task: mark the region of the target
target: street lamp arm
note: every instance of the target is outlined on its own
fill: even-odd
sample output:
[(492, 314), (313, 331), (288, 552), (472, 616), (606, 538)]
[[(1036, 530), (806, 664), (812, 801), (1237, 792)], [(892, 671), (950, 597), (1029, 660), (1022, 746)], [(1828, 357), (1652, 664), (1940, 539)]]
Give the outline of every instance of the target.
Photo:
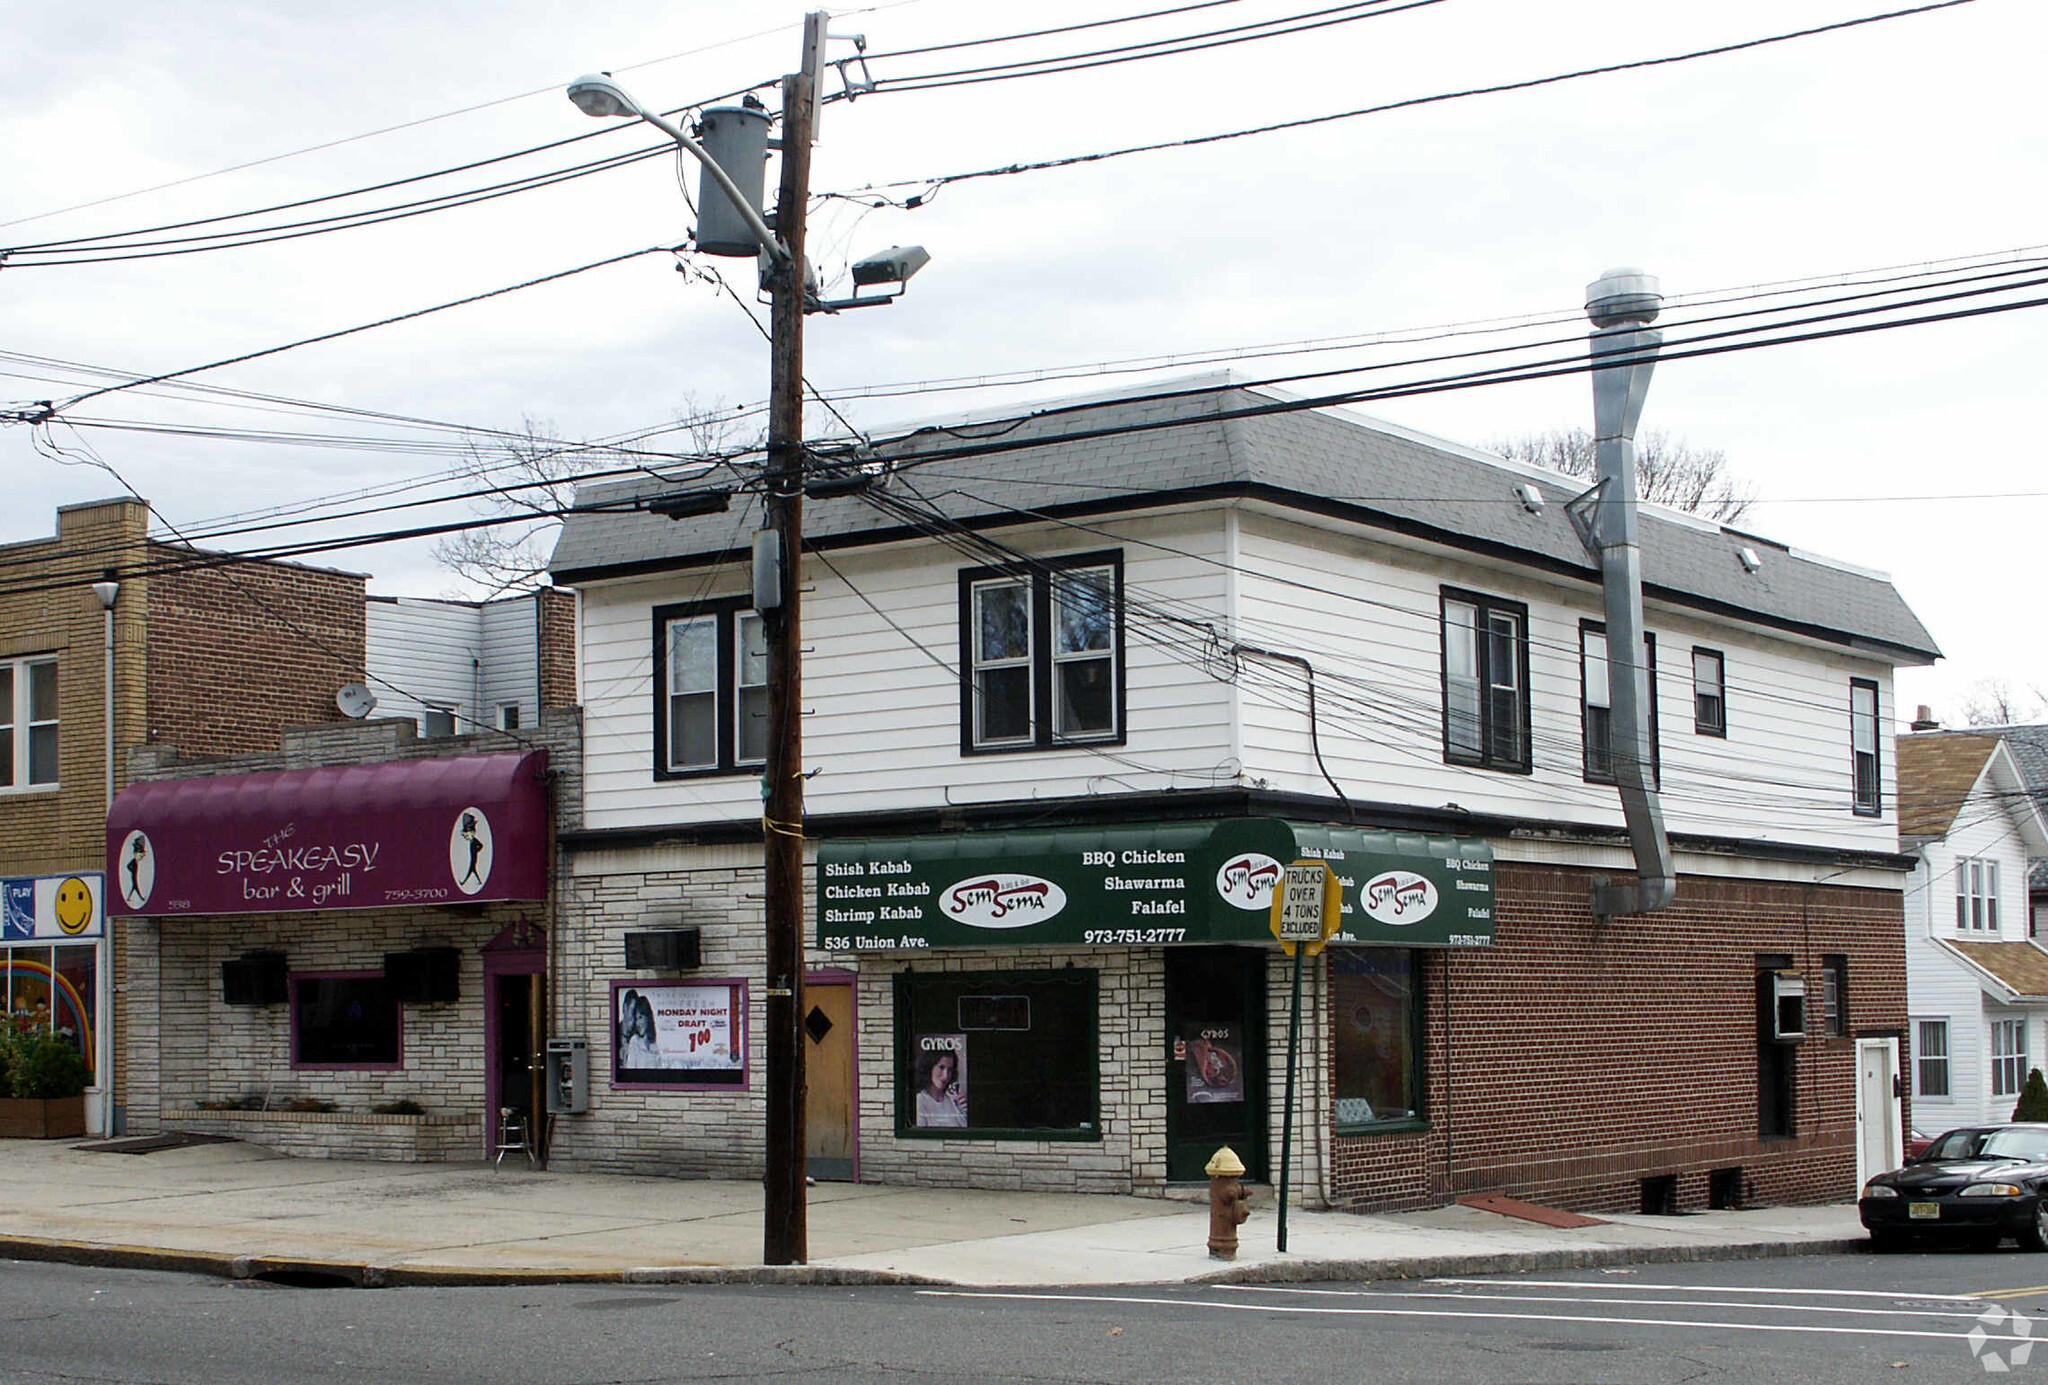
[(734, 206), (762, 246), (781, 264), (789, 261), (789, 253), (762, 217), (752, 206), (723, 168), (693, 139), (678, 126), (662, 117), (646, 110), (637, 110), (639, 117), (662, 131), (699, 162)]

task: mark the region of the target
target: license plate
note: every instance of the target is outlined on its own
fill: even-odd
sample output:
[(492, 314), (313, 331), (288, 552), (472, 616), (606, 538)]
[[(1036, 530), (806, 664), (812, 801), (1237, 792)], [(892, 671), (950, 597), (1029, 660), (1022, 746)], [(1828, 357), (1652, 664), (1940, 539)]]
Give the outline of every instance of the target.
[(1908, 1208), (1909, 1219), (1916, 1220), (1938, 1220), (1940, 1216), (1940, 1204), (1935, 1202), (1912, 1202)]

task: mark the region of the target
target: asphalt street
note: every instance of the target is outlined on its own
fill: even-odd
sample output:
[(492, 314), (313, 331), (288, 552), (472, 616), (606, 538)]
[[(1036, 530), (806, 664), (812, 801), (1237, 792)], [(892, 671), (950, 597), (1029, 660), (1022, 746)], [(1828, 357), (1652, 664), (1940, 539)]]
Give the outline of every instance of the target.
[(1976, 1380), (1989, 1373), (2048, 1376), (2048, 1345), (2033, 1359), (2033, 1333), (2048, 1337), (2048, 1258), (2009, 1252), (1813, 1257), (1371, 1284), (1225, 1285), (1107, 1290), (1026, 1290), (700, 1286), (352, 1290), (22, 1263), (0, 1264), (0, 1382), (189, 1385), (364, 1381), (506, 1382), (781, 1381), (1229, 1382), (1300, 1381), (1610, 1382)]

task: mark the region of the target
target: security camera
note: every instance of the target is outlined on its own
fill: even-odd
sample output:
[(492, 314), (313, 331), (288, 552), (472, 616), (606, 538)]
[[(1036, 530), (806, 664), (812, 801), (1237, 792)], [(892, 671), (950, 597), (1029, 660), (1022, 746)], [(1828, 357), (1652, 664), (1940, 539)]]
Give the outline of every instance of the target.
[(851, 269), (852, 280), (857, 287), (893, 283), (905, 283), (930, 261), (929, 255), (922, 246), (894, 246), (856, 262)]

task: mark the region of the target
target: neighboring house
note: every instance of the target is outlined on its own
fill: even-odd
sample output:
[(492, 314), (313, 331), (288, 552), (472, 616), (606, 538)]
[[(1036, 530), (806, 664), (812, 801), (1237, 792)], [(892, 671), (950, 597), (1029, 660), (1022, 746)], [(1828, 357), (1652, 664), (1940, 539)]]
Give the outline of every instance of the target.
[[(808, 503), (803, 595), (806, 834), (815, 844), (804, 995), (810, 1168), (819, 1177), (1060, 1191), (1163, 1192), (1229, 1143), (1259, 1179), (1278, 1172), (1289, 970), (1266, 930), (1272, 883), (1284, 861), (1321, 856), (1344, 883), (1344, 932), (1307, 970), (1296, 1169), (1311, 1203), (1418, 1207), (1490, 1190), (1594, 1209), (1839, 1199), (1899, 1156), (1906, 997), (1901, 857), (1888, 737), (1893, 668), (1932, 661), (1936, 645), (1884, 577), (1652, 507), (1641, 522), (1658, 755), (1681, 887), (1666, 911), (1597, 923), (1588, 905), (1595, 878), (1633, 873), (1612, 781), (1599, 579), (1562, 508), (1583, 484), (1342, 412), (1218, 413), (1280, 404), (1269, 392), (1183, 386), (1186, 394), (1092, 401), (993, 429), (961, 424), (895, 449), (874, 492)], [(576, 1167), (747, 1176), (763, 1167), (762, 989), (761, 878), (762, 633), (749, 599), (748, 544), (759, 514), (743, 489), (725, 513), (673, 520), (633, 509), (694, 481), (591, 487), (603, 510), (570, 515), (551, 566), (581, 591), (584, 826), (569, 832), (557, 1032), (590, 1044), (592, 1106), (557, 1125), (555, 1157)], [(691, 929), (695, 947), (664, 957), (644, 936)]]
[(2048, 828), (2001, 730), (1922, 733), (1897, 738), (1901, 843), (1917, 858), (1906, 889), (1907, 954), (1915, 1122), (1926, 1134), (1961, 1125), (2009, 1119), (2029, 1069), (2048, 1065), (2048, 951), (2031, 939), (2026, 892), (2030, 860), (2048, 857)]
[(87, 1106), (89, 1128), (99, 1134), (122, 1129), (127, 1086), (124, 1054), (138, 1040), (114, 997), (136, 985), (126, 930), (107, 926), (104, 827), (110, 789), (126, 782), (126, 754), (142, 745), (175, 746), (190, 754), (232, 754), (272, 743), (283, 726), (341, 720), (334, 692), (362, 672), (363, 577), (288, 563), (231, 559), (149, 539), (149, 507), (138, 499), (116, 499), (61, 508), (54, 537), (0, 547), (0, 912), (0, 986), (15, 1024), (49, 1026), (77, 1036), (96, 1073)]
[[(375, 716), (410, 718), (427, 738), (494, 730), (514, 731), (533, 726), (542, 706), (563, 706), (573, 700), (574, 600), (572, 593), (551, 589), (485, 602), (372, 596), (366, 613), (367, 681), (379, 701)], [(541, 679), (542, 666), (559, 671), (560, 686), (543, 688)]]
[[(2001, 725), (1984, 729), (1999, 735), (2011, 752), (2037, 808), (2048, 814), (2048, 725)], [(2048, 940), (2048, 858), (2032, 861), (2028, 879), (2028, 920), (2029, 936)]]

